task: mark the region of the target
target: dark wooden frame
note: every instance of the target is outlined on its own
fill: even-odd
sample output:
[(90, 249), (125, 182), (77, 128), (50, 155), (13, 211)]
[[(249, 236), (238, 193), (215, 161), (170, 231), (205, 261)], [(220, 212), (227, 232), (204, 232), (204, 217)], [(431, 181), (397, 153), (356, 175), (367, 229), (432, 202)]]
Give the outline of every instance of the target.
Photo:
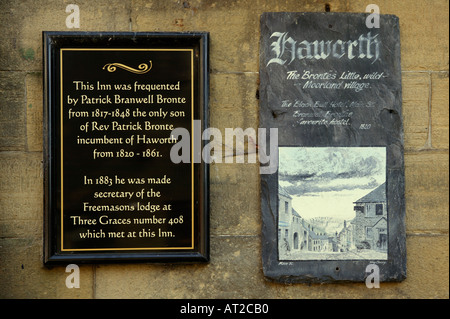
[[(197, 98), (194, 104), (193, 120), (201, 120), (201, 131), (208, 127), (209, 117), (209, 33), (204, 32), (182, 33), (143, 33), (121, 32), (43, 32), (44, 105), (44, 263), (47, 267), (56, 264), (81, 263), (104, 263), (123, 262), (127, 263), (142, 262), (179, 262), (186, 263), (209, 262), (209, 163), (192, 163), (194, 180), (195, 185), (192, 205), (194, 213), (193, 230), (193, 250), (138, 250), (61, 251), (56, 243), (61, 240), (61, 227), (58, 223), (59, 205), (58, 190), (58, 179), (60, 175), (57, 168), (61, 160), (58, 154), (58, 143), (62, 137), (58, 121), (60, 100), (60, 48), (68, 48), (168, 48), (193, 48), (194, 73), (193, 78), (196, 85), (194, 94)], [(202, 141), (201, 148), (205, 145)], [(194, 152), (192, 144), (191, 152)]]

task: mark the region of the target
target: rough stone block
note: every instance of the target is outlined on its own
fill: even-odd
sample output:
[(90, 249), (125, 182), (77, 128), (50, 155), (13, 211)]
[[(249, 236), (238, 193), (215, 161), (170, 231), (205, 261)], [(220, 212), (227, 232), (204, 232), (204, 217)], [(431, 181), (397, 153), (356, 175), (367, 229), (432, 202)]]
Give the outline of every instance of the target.
[[(237, 74), (213, 74), (211, 78), (210, 123), (210, 127), (220, 129), (221, 136), (210, 138), (212, 147), (217, 147), (222, 150), (221, 163), (227, 161), (248, 163), (250, 160), (246, 154), (251, 154), (256, 156), (256, 148), (258, 132), (257, 111), (258, 106), (257, 97), (257, 73), (241, 73)], [(236, 129), (248, 134), (255, 133), (254, 138), (241, 140), (237, 140), (231, 144), (231, 135)], [(255, 131), (244, 131), (249, 128)], [(238, 135), (238, 130), (233, 133)]]
[(65, 3), (55, 0), (40, 2), (28, 1), (8, 1), (0, 3), (0, 20), (9, 27), (0, 34), (0, 70), (23, 70), (42, 71), (42, 31), (130, 31), (129, 7), (130, 2), (118, 0), (113, 1), (101, 0), (94, 3), (86, 0), (76, 1), (80, 11), (80, 28), (67, 28), (66, 19), (70, 14), (65, 11), (67, 6), (70, 2)]
[(215, 56), (211, 61), (211, 70), (256, 71), (257, 65), (257, 46), (258, 42), (257, 29), (258, 16), (256, 12), (249, 11), (249, 7), (234, 1), (225, 1), (211, 4), (195, 1), (173, 2), (158, 2), (136, 1), (132, 13), (133, 31), (156, 31), (160, 32), (171, 31), (179, 32), (188, 31), (210, 31), (211, 45), (210, 43), (211, 56)]
[(55, 298), (92, 298), (93, 294), (93, 266), (80, 266), (80, 288), (75, 288), (69, 289), (66, 285), (66, 278), (71, 274), (65, 272), (65, 267), (55, 267), (50, 270), (42, 266), (42, 241), (34, 238), (2, 238), (0, 241), (0, 276), (0, 298), (23, 298), (32, 299), (36, 298), (40, 299)]
[(258, 255), (259, 249), (259, 242), (258, 237), (249, 236), (237, 237), (215, 237), (211, 237), (211, 263), (203, 265), (128, 265), (125, 273), (123, 265), (116, 265), (100, 266), (96, 268), (96, 298), (121, 298), (125, 296), (129, 298), (243, 298), (259, 298), (270, 297), (270, 293), (267, 289), (261, 273)]
[(403, 299), (416, 298), (441, 299), (448, 298), (448, 285), (441, 283), (448, 283), (448, 235), (441, 236), (407, 236), (407, 242), (408, 262), (407, 260), (408, 278), (401, 283), (396, 283), (380, 282), (380, 289), (374, 288), (368, 289), (364, 283), (340, 284), (327, 285), (315, 284), (309, 285), (271, 286), (272, 292), (278, 291), (277, 296), (286, 296), (286, 295), (320, 299), (339, 299), (343, 298), (348, 299), (356, 298), (361, 299)]
[(257, 116), (258, 110), (254, 107), (247, 107), (234, 110), (223, 108), (211, 108), (210, 113), (210, 127), (218, 128), (222, 133), (222, 139), (225, 143), (225, 128), (241, 128), (244, 130), (248, 128), (252, 128), (256, 131), (258, 127)]
[(216, 73), (211, 75), (210, 88), (211, 97), (210, 104), (211, 109), (217, 109), (228, 108), (232, 112), (237, 109), (256, 108), (258, 107), (257, 93), (258, 87), (258, 73), (254, 72), (249, 73)]
[(24, 104), (25, 89), (24, 84), (24, 74), (20, 72), (16, 73), (6, 72), (0, 72), (0, 150), (6, 150), (10, 151), (15, 150), (24, 150), (26, 145), (25, 134), (25, 120), (26, 112)]
[(408, 246), (408, 263), (407, 265), (409, 274), (408, 278), (403, 285), (395, 286), (392, 287), (392, 297), (398, 298), (400, 297), (422, 299), (449, 299), (449, 239), (448, 234), (437, 236), (408, 236), (407, 244)]
[(253, 186), (258, 182), (258, 176), (259, 168), (258, 164), (215, 164), (215, 166), (229, 165), (233, 165), (237, 176), (238, 183), (233, 185), (228, 183), (213, 183), (211, 186), (211, 235), (258, 235), (260, 231), (260, 216), (255, 212), (259, 212), (259, 189)]
[(404, 123), (404, 128), (405, 150), (416, 150), (424, 147), (427, 143), (429, 131), (429, 107), (430, 85), (429, 73), (411, 73), (402, 73), (402, 85), (403, 89), (402, 93), (403, 103), (402, 108)]
[(449, 170), (448, 153), (442, 152), (438, 153), (430, 152), (422, 152), (418, 153), (405, 155), (405, 193), (407, 213), (406, 214), (406, 221), (407, 231), (418, 231), (425, 230), (448, 231), (449, 207), (449, 199), (448, 195), (449, 189)]
[(42, 219), (43, 213), (41, 208), (40, 210), (42, 196), (33, 195), (35, 196), (26, 196), (22, 195), (9, 196), (2, 193), (0, 196), (2, 203), (0, 206), (2, 210), (0, 217), (0, 229), (1, 237), (24, 237), (35, 238), (35, 240), (41, 240), (43, 232), (43, 223)]
[(0, 158), (0, 176), (2, 177), (0, 180), (0, 194), (19, 194), (24, 195), (35, 192), (42, 192), (42, 154), (40, 153), (2, 152)]
[(258, 72), (259, 26), (260, 13), (267, 11), (325, 11), (325, 3), (330, 3), (332, 11), (345, 11), (345, 5), (338, 1), (313, 1), (303, 2), (300, 6), (297, 0), (290, 0), (274, 5), (273, 1), (263, 0), (256, 0), (235, 1), (231, 0), (221, 1), (201, 1), (197, 0), (170, 2), (149, 1), (139, 0), (134, 2), (132, 11), (133, 31), (176, 31), (180, 32), (187, 31), (210, 31), (211, 45), (211, 67), (212, 72), (247, 71)]
[(42, 171), (42, 153), (36, 153), (4, 152), (0, 154), (0, 217), (1, 237), (10, 237), (14, 238), (21, 237), (33, 238), (39, 241), (42, 237), (43, 210), (42, 209), (43, 188)]
[(432, 99), (431, 103), (432, 143), (433, 148), (444, 149), (448, 150), (449, 146), (449, 72), (443, 72), (441, 73), (436, 73), (432, 74)]
[(36, 151), (41, 152), (43, 149), (43, 92), (42, 73), (38, 72), (39, 73), (31, 73), (26, 75), (26, 119), (27, 141), (27, 151)]
[[(401, 34), (401, 61), (403, 70), (448, 70), (449, 64), (449, 42), (444, 40), (449, 38), (448, 22), (449, 18), (448, 1), (444, 0), (411, 1), (406, 3), (399, 1), (382, 0), (376, 2), (380, 10), (380, 14), (394, 14), (399, 17)], [(352, 12), (365, 12), (367, 6), (370, 2), (360, 0), (349, 2), (348, 10)]]
[[(448, 298), (448, 204), (448, 72), (433, 72), (448, 70), (448, 0), (411, 1), (407, 3), (382, 0), (376, 2), (383, 14), (396, 14), (400, 19), (403, 70), (424, 72), (403, 72), (403, 109), (406, 156), (406, 194), (407, 258), (408, 278), (402, 283), (381, 283), (381, 289), (367, 289), (364, 283), (323, 285), (319, 284), (282, 285), (265, 281), (261, 269), (259, 226), (258, 189), (251, 186), (260, 183), (256, 164), (211, 164), (211, 171), (211, 263), (207, 265), (121, 265), (81, 266), (81, 289), (69, 289), (64, 285), (67, 274), (64, 267), (42, 268), (42, 219), (41, 114), (42, 30), (77, 31), (211, 31), (211, 126), (220, 128), (223, 134), (225, 127), (258, 127), (257, 104), (255, 98), (258, 74), (259, 20), (261, 12), (285, 11), (300, 12), (323, 11), (328, 3), (332, 12), (364, 12), (368, 1), (315, 0), (301, 1), (296, 0), (276, 1), (269, 0), (213, 1), (192, 0), (180, 1), (139, 0), (63, 1), (50, 0), (45, 2), (0, 0), (0, 130), (0, 191), (0, 298), (284, 298), (387, 298)], [(65, 8), (70, 2), (80, 5), (81, 29), (67, 29)], [(437, 150), (418, 152), (427, 142), (429, 119), (432, 125), (432, 147)], [(431, 91), (431, 120), (429, 114), (429, 91)]]

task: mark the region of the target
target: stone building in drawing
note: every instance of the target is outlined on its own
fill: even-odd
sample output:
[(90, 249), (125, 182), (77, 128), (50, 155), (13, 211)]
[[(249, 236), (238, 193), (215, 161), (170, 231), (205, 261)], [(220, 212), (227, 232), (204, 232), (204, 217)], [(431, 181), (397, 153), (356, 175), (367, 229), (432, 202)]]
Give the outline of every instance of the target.
[(280, 255), (284, 255), (288, 254), (291, 250), (295, 249), (299, 249), (301, 240), (300, 237), (302, 234), (298, 232), (301, 222), (301, 218), (299, 214), (292, 208), (292, 197), (287, 193), (285, 189), (280, 186), (279, 189), (278, 217), (278, 244)]
[(387, 229), (387, 214), (386, 191), (386, 184), (384, 183), (363, 197), (354, 202), (354, 209), (356, 214), (355, 218), (351, 221), (352, 231), (352, 243), (359, 249), (370, 249), (380, 251), (387, 251), (388, 244)]
[(279, 255), (282, 257), (287, 257), (292, 253), (304, 251), (315, 252), (324, 252), (333, 251), (333, 244), (330, 238), (325, 231), (305, 220), (292, 206), (292, 198), (283, 187), (279, 186), (278, 220), (278, 241)]

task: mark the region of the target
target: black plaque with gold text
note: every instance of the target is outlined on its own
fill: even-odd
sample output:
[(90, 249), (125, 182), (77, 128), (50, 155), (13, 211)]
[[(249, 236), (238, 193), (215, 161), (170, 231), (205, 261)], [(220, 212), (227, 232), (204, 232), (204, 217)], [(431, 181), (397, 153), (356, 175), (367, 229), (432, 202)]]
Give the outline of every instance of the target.
[[(208, 33), (110, 33), (44, 32), (44, 90), (45, 232), (45, 264), (76, 262), (83, 263), (124, 262), (205, 262), (209, 260), (209, 239), (208, 222), (209, 207), (208, 165), (194, 159), (194, 130), (208, 127)], [(182, 129), (187, 135), (176, 134), (176, 129)], [(177, 147), (182, 142), (190, 148)]]

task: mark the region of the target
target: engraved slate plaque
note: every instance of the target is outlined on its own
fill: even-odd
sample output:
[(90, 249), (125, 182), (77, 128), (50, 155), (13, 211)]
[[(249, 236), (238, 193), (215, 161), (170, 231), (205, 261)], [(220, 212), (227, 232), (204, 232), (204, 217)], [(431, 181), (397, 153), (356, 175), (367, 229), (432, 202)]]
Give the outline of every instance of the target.
[(380, 15), (379, 29), (366, 26), (368, 14), (330, 13), (264, 13), (261, 18), (260, 71), (260, 128), (278, 128), (278, 170), (272, 174), (261, 175), (261, 201), (263, 224), (263, 268), (266, 277), (279, 282), (315, 282), (362, 281), (373, 278), (383, 281), (402, 281), (406, 276), (404, 174), (399, 21), (397, 17), (390, 15)]

